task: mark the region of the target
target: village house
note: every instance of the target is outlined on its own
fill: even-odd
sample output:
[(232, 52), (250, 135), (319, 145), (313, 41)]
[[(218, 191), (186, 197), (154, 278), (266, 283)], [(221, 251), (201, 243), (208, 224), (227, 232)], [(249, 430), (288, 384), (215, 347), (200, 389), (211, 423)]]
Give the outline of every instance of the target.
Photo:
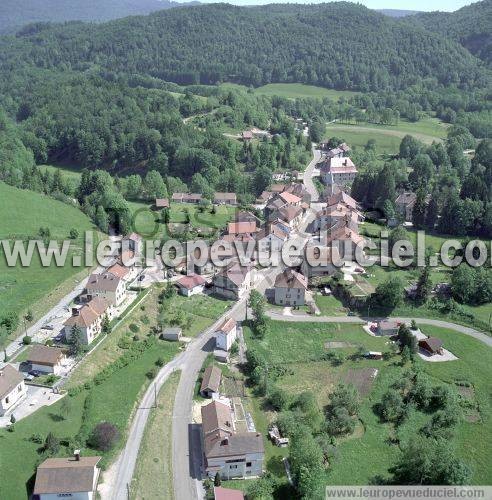
[(329, 246), (337, 246), (340, 254), (346, 260), (355, 256), (357, 247), (358, 247), (362, 250), (365, 239), (359, 234), (357, 230), (353, 230), (343, 224), (341, 227), (332, 228), (328, 234), (326, 240), (326, 244)]
[(107, 273), (111, 274), (119, 279), (123, 280), (127, 284), (132, 278), (133, 272), (132, 274), (133, 267), (131, 266), (127, 267), (122, 265), (116, 262), (114, 265), (107, 269)]
[(255, 201), (255, 204), (258, 205), (262, 206), (266, 204), (274, 195), (274, 193), (270, 191), (263, 191), (257, 198)]
[(275, 194), (279, 194), (286, 190), (286, 189), (288, 186), (289, 185), (276, 183), (270, 186), (270, 191)]
[(301, 265), (301, 273), (308, 278), (311, 278), (319, 276), (332, 276), (338, 271), (343, 264), (337, 246), (331, 246), (315, 245), (311, 243), (306, 246), (304, 252), (304, 258)]
[(27, 388), (24, 382), (24, 378), (22, 374), (12, 366), (10, 364), (6, 364), (3, 368), (0, 369), (0, 416), (4, 416), (8, 412), (14, 409), (26, 396), (27, 392)]
[(254, 222), (256, 230), (258, 229), (258, 228), (261, 224), (261, 220), (255, 215), (252, 212), (244, 210), (241, 210), (235, 213), (234, 220), (236, 222)]
[(214, 401), (209, 404), (201, 407), (203, 446), (205, 462), (204, 466), (207, 477), (214, 478), (218, 472), (222, 479), (257, 477), (263, 473), (264, 447), (262, 435), (257, 432), (237, 432), (234, 423), (234, 415), (229, 403), (218, 401)]
[(232, 345), (235, 341), (237, 337), (237, 325), (236, 321), (232, 318), (227, 318), (219, 327), (216, 332), (215, 336), (217, 349), (220, 349), (225, 351), (229, 351)]
[(238, 262), (233, 261), (219, 271), (213, 278), (213, 293), (222, 297), (233, 300), (240, 300), (250, 289), (254, 280), (254, 268), (250, 263), (242, 265)]
[(342, 186), (353, 182), (357, 174), (357, 169), (350, 158), (337, 158), (329, 158), (323, 162), (320, 171), (322, 181), (328, 185), (336, 184)]
[(69, 341), (74, 327), (78, 327), (81, 333), (81, 342), (88, 346), (101, 331), (102, 321), (106, 317), (111, 320), (115, 312), (114, 303), (110, 302), (106, 299), (96, 296), (80, 308), (73, 308), (71, 317), (66, 320), (64, 324), (64, 331), (66, 340)]
[(241, 135), (243, 141), (249, 141), (253, 139), (253, 133), (249, 130), (245, 131), (243, 131)]
[(126, 299), (127, 294), (125, 281), (119, 277), (106, 271), (100, 274), (91, 274), (85, 287), (87, 295), (94, 297), (101, 297), (107, 300), (111, 304), (118, 306)]
[(358, 225), (363, 219), (363, 215), (358, 210), (348, 207), (341, 203), (336, 203), (338, 204), (328, 206), (317, 212), (316, 216), (313, 222), (313, 231), (321, 231), (329, 229), (337, 224), (341, 219), (348, 223), (355, 224), (358, 231)]
[(303, 214), (303, 210), (301, 206), (295, 206), (289, 205), (281, 208), (277, 211), (271, 214), (268, 220), (271, 221), (271, 220), (280, 219), (288, 224), (291, 229), (294, 229), (298, 227), (302, 219)]
[(156, 198), (155, 201), (155, 208), (159, 210), (163, 209), (171, 207), (170, 206), (169, 199), (167, 198)]
[(214, 365), (209, 365), (205, 370), (203, 376), (200, 388), (200, 394), (204, 397), (211, 398), (215, 394), (219, 394), (221, 380), (222, 374), (221, 369)]
[(192, 275), (184, 276), (175, 282), (177, 286), (180, 294), (187, 297), (198, 294), (203, 293), (205, 285), (205, 279), (201, 275), (197, 274), (190, 274)]
[(276, 277), (274, 288), (274, 303), (278, 305), (289, 306), (299, 306), (305, 304), (305, 294), (308, 287), (308, 279), (302, 274), (291, 269), (287, 269)]
[(122, 239), (122, 252), (129, 250), (133, 252), (136, 255), (140, 255), (143, 250), (143, 241), (142, 237), (138, 234), (134, 232)]
[(395, 207), (398, 214), (406, 221), (412, 222), (413, 218), (413, 209), (415, 205), (417, 197), (415, 193), (411, 192), (403, 192), (396, 198), (395, 203)]
[(320, 144), (320, 149), (322, 150), (322, 154), (328, 158), (342, 158), (350, 151), (350, 147), (345, 143), (341, 144), (335, 148), (330, 148), (327, 143)]
[(283, 245), (289, 236), (290, 227), (284, 223), (275, 222), (277, 223), (267, 223), (265, 227), (257, 233), (258, 251), (259, 253), (272, 255), (276, 253), (280, 254)]
[(63, 368), (63, 363), (65, 362), (66, 358), (64, 351), (59, 348), (50, 347), (43, 345), (35, 345), (30, 348), (27, 361), (31, 366), (31, 370), (36, 370), (45, 373), (51, 373), (55, 375), (59, 375)]
[(287, 187), (286, 187), (285, 191), (297, 196), (301, 198), (302, 202), (303, 203), (307, 204), (308, 207), (311, 202), (311, 195), (306, 189), (303, 183), (296, 182), (292, 183)]
[(237, 205), (237, 197), (235, 193), (234, 193), (215, 192), (214, 197), (213, 203), (217, 205), (230, 205), (234, 206)]
[(393, 336), (397, 334), (399, 329), (400, 324), (396, 321), (392, 320), (382, 320), (377, 322), (376, 329), (377, 334), (381, 336)]
[(162, 340), (174, 341), (178, 341), (181, 339), (182, 335), (182, 329), (178, 327), (172, 327), (168, 328), (164, 328), (160, 336)]
[(73, 457), (63, 458), (48, 458), (37, 467), (36, 478), (33, 495), (41, 500), (53, 500), (59, 498), (69, 498), (77, 500), (92, 500), (96, 499), (97, 493), (97, 487), (100, 471), (98, 464), (101, 459), (100, 456), (80, 457), (80, 451), (76, 450)]
[(302, 202), (302, 198), (298, 197), (298, 196), (287, 191), (285, 191), (281, 193), (280, 192), (279, 196), (286, 204), (294, 206), (300, 206)]
[(252, 237), (254, 237), (255, 233), (257, 232), (257, 228), (256, 221), (248, 221), (244, 222), (229, 222), (228, 225), (227, 234), (234, 236), (245, 235)]
[(326, 200), (327, 206), (331, 206), (339, 204), (345, 205), (347, 207), (353, 210), (359, 210), (358, 204), (354, 198), (353, 198), (344, 191), (339, 189), (334, 193), (330, 193), (327, 197), (326, 195)]
[(429, 338), (419, 340), (418, 344), (419, 348), (423, 350), (427, 353), (432, 356), (437, 354), (442, 355), (444, 352), (443, 346), (443, 342), (441, 339), (434, 337), (427, 337)]
[(173, 193), (172, 197), (172, 201), (178, 203), (189, 203), (196, 204), (200, 203), (201, 200), (202, 202), (202, 195), (198, 193)]

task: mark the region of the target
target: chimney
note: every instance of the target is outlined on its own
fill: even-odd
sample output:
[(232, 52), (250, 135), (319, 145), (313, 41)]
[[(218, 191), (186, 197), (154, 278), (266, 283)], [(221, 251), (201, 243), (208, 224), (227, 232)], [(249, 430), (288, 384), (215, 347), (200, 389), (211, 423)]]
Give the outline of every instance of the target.
[(228, 437), (225, 437), (222, 442), (222, 445), (228, 445), (229, 443)]
[(74, 457), (76, 461), (80, 461), (80, 450), (78, 449), (76, 450), (74, 450)]
[(74, 307), (72, 309), (72, 316), (79, 316), (79, 309)]

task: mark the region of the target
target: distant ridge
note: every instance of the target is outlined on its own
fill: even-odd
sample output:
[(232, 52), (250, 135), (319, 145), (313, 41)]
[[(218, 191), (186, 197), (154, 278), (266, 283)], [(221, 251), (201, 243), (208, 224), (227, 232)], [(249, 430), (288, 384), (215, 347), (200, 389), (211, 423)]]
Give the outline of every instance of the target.
[(420, 13), (420, 11), (405, 10), (393, 9), (375, 9), (379, 12), (385, 15), (390, 17), (399, 18), (416, 15)]
[(0, 0), (0, 34), (11, 33), (27, 24), (41, 22), (60, 22), (71, 21), (102, 22), (134, 15), (144, 15), (157, 11), (182, 6), (198, 4), (199, 2), (180, 3), (169, 0)]

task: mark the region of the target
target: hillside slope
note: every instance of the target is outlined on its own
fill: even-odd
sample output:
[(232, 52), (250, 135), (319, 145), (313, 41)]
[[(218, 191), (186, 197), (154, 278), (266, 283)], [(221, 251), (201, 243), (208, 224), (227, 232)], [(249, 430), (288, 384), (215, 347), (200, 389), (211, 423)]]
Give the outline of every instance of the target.
[(28, 23), (41, 22), (60, 22), (74, 20), (99, 22), (134, 15), (144, 15), (159, 10), (171, 8), (182, 4), (168, 0), (2, 0), (2, 7), (0, 11), (0, 33), (12, 32)]
[(481, 73), (477, 60), (458, 44), (418, 27), (409, 25), (352, 3), (342, 2), (318, 5), (274, 5), (244, 8), (223, 4), (206, 5), (161, 11), (145, 17), (132, 17), (98, 25), (71, 24), (27, 27), (16, 38), (4, 37), (0, 42), (0, 69), (17, 68), (21, 61), (47, 68), (61, 67), (85, 70), (96, 65), (112, 72), (146, 74), (183, 84), (214, 84), (221, 81), (233, 81), (254, 86), (271, 82), (299, 82), (340, 89), (369, 90), (406, 87), (425, 77), (435, 77), (442, 83), (461, 83), (471, 86)]
[(438, 12), (420, 13), (414, 16), (406, 17), (404, 21), (416, 26), (420, 26), (456, 40), (460, 43), (473, 54), (483, 60), (490, 66), (492, 65), (492, 0), (484, 0), (462, 8), (453, 13), (443, 12)]

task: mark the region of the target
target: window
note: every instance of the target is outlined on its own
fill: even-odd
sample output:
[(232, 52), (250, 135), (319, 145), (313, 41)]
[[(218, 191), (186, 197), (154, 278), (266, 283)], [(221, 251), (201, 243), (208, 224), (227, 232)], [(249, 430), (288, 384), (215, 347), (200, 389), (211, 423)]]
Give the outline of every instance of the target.
[(252, 466), (252, 462), (247, 462), (246, 465), (246, 467), (251, 467)]
[(237, 469), (238, 467), (238, 465), (232, 465), (232, 464), (228, 467), (231, 469)]
[(19, 385), (17, 388), (18, 392), (21, 392), (22, 390), (22, 385)]
[(5, 403), (8, 404), (9, 404), (9, 398), (8, 396), (5, 400)]

